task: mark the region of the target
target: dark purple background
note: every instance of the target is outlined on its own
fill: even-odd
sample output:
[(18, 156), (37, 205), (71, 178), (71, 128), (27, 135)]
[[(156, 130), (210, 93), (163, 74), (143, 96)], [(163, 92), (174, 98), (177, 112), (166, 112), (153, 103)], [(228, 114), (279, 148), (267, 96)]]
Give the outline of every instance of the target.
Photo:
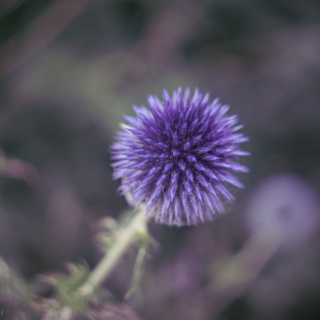
[[(35, 184), (13, 178), (14, 170), (0, 176), (0, 254), (31, 282), (38, 273), (65, 269), (64, 261), (86, 261), (93, 267), (100, 257), (92, 242), (98, 218), (108, 215), (116, 217), (127, 207), (125, 199), (115, 193), (120, 181), (112, 182), (109, 147), (123, 114), (133, 114), (131, 104), (145, 104), (148, 93), (160, 95), (163, 87), (171, 92), (180, 86), (209, 92), (231, 106), (230, 114), (237, 113), (245, 127), (243, 131), (252, 140), (242, 147), (253, 155), (241, 161), (251, 169), (250, 174), (239, 176), (247, 188), (236, 192), (237, 202), (229, 208), (230, 213), (202, 226), (178, 229), (151, 224), (150, 231), (161, 247), (152, 251), (147, 263), (140, 294), (135, 305), (136, 312), (143, 320), (178, 319), (185, 320), (234, 319), (307, 320), (320, 319), (320, 228), (318, 224), (308, 242), (298, 247), (282, 248), (268, 260), (257, 277), (243, 289), (232, 289), (223, 294), (214, 295), (210, 290), (217, 265), (241, 250), (250, 237), (250, 229), (246, 220), (246, 207), (252, 193), (260, 182), (269, 176), (281, 173), (292, 173), (303, 178), (318, 195), (320, 191), (320, 2), (316, 0), (216, 0), (117, 1), (97, 0), (0, 0), (0, 146), (9, 158), (15, 157), (34, 167), (39, 174)], [(117, 300), (121, 300), (129, 284), (136, 250), (132, 249), (119, 266), (107, 284)]]

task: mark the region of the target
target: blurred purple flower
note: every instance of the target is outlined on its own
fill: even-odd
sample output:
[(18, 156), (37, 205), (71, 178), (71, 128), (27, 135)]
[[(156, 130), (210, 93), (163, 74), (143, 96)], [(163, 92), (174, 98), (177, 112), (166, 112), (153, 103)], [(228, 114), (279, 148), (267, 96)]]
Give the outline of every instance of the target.
[(314, 234), (318, 227), (319, 217), (319, 201), (317, 195), (310, 185), (298, 176), (291, 174), (282, 174), (274, 176), (268, 178), (260, 184), (252, 194), (248, 203), (247, 212), (248, 222), (254, 232), (264, 238), (269, 242), (276, 241), (282, 244), (291, 246), (301, 244), (305, 242)]
[(132, 106), (138, 117), (123, 116), (129, 124), (120, 124), (123, 131), (118, 132), (117, 142), (112, 145), (113, 154), (112, 159), (118, 160), (111, 165), (115, 168), (114, 179), (123, 178), (123, 182), (119, 189), (122, 194), (129, 192), (132, 197), (131, 204), (137, 206), (144, 202), (147, 206), (147, 213), (151, 211), (157, 222), (180, 226), (185, 225), (195, 225), (200, 221), (211, 220), (216, 212), (224, 212), (221, 196), (230, 201), (235, 199), (225, 186), (226, 182), (242, 189), (243, 185), (230, 173), (247, 172), (248, 168), (235, 162), (240, 156), (248, 156), (248, 152), (239, 150), (238, 145), (249, 140), (246, 136), (235, 132), (242, 128), (242, 125), (235, 126), (237, 122), (237, 116), (226, 116), (229, 106), (221, 105), (217, 99), (209, 103), (210, 94), (203, 95), (196, 89), (193, 97), (190, 102), (190, 92), (188, 87), (183, 95), (180, 87), (171, 98), (165, 89), (163, 92), (163, 103), (155, 96), (149, 95), (147, 98), (150, 110), (143, 106)]

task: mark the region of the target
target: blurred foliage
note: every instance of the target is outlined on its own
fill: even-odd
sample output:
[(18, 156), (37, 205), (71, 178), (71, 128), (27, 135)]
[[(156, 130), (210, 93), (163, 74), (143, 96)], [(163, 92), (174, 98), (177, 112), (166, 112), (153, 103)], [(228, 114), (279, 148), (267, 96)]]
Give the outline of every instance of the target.
[(0, 314), (3, 319), (15, 319), (20, 320), (27, 319), (39, 319), (39, 314), (30, 306), (30, 302), (34, 296), (32, 290), (27, 286), (23, 277), (12, 268), (11, 269), (1, 257), (0, 260), (0, 307), (1, 311)]
[(54, 274), (49, 276), (43, 277), (43, 281), (53, 285), (57, 292), (57, 299), (63, 307), (68, 307), (72, 310), (81, 314), (88, 315), (88, 308), (86, 299), (78, 293), (78, 289), (85, 281), (88, 275), (88, 269), (82, 265), (68, 264), (69, 275), (64, 275)]

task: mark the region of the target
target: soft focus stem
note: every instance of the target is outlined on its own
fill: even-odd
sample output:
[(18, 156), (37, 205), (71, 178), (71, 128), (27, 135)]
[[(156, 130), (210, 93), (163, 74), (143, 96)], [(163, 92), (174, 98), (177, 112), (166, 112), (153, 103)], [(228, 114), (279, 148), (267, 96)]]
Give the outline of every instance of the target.
[(141, 280), (143, 270), (143, 266), (147, 253), (147, 249), (143, 247), (141, 249), (140, 247), (134, 266), (132, 280), (129, 288), (126, 293), (124, 297), (124, 300), (128, 300), (133, 294), (136, 290)]
[(243, 247), (229, 262), (223, 269), (221, 272), (216, 275), (214, 288), (217, 292), (221, 290), (247, 284), (256, 278), (266, 264), (279, 248), (280, 242), (276, 239), (265, 238), (259, 234), (253, 234), (251, 237)]
[(87, 296), (91, 295), (96, 288), (108, 277), (113, 269), (119, 261), (122, 256), (132, 244), (134, 239), (139, 232), (145, 232), (147, 225), (149, 220), (152, 215), (150, 214), (146, 215), (146, 210), (145, 206), (140, 206), (137, 212), (127, 226), (120, 230), (114, 243), (102, 259), (89, 275), (87, 281), (80, 287), (80, 291), (82, 295)]

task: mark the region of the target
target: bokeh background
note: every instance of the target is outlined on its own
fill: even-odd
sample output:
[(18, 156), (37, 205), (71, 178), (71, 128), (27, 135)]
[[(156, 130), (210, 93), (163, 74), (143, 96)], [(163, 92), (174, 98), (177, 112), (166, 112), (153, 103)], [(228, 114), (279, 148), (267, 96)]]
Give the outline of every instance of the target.
[[(231, 106), (230, 114), (236, 113), (245, 127), (243, 131), (251, 140), (242, 147), (253, 154), (241, 162), (250, 167), (250, 173), (239, 177), (247, 188), (234, 192), (237, 199), (227, 214), (203, 225), (181, 229), (151, 224), (150, 232), (160, 246), (153, 249), (146, 264), (141, 289), (130, 303), (138, 317), (144, 320), (210, 320), (272, 319), (291, 320), (320, 319), (320, 233), (318, 196), (320, 192), (320, 2), (315, 0), (11, 0), (0, 0), (0, 255), (30, 283), (36, 280), (39, 273), (65, 270), (65, 261), (86, 261), (92, 268), (101, 256), (93, 242), (98, 219), (107, 216), (118, 217), (127, 207), (126, 200), (115, 193), (120, 181), (112, 181), (109, 148), (123, 114), (133, 115), (132, 104), (145, 104), (147, 93), (161, 95), (162, 89), (176, 90), (179, 85), (209, 92)], [(136, 249), (132, 249), (118, 266), (106, 284), (117, 302), (121, 302), (130, 282)], [(7, 306), (1, 302), (5, 318)]]

